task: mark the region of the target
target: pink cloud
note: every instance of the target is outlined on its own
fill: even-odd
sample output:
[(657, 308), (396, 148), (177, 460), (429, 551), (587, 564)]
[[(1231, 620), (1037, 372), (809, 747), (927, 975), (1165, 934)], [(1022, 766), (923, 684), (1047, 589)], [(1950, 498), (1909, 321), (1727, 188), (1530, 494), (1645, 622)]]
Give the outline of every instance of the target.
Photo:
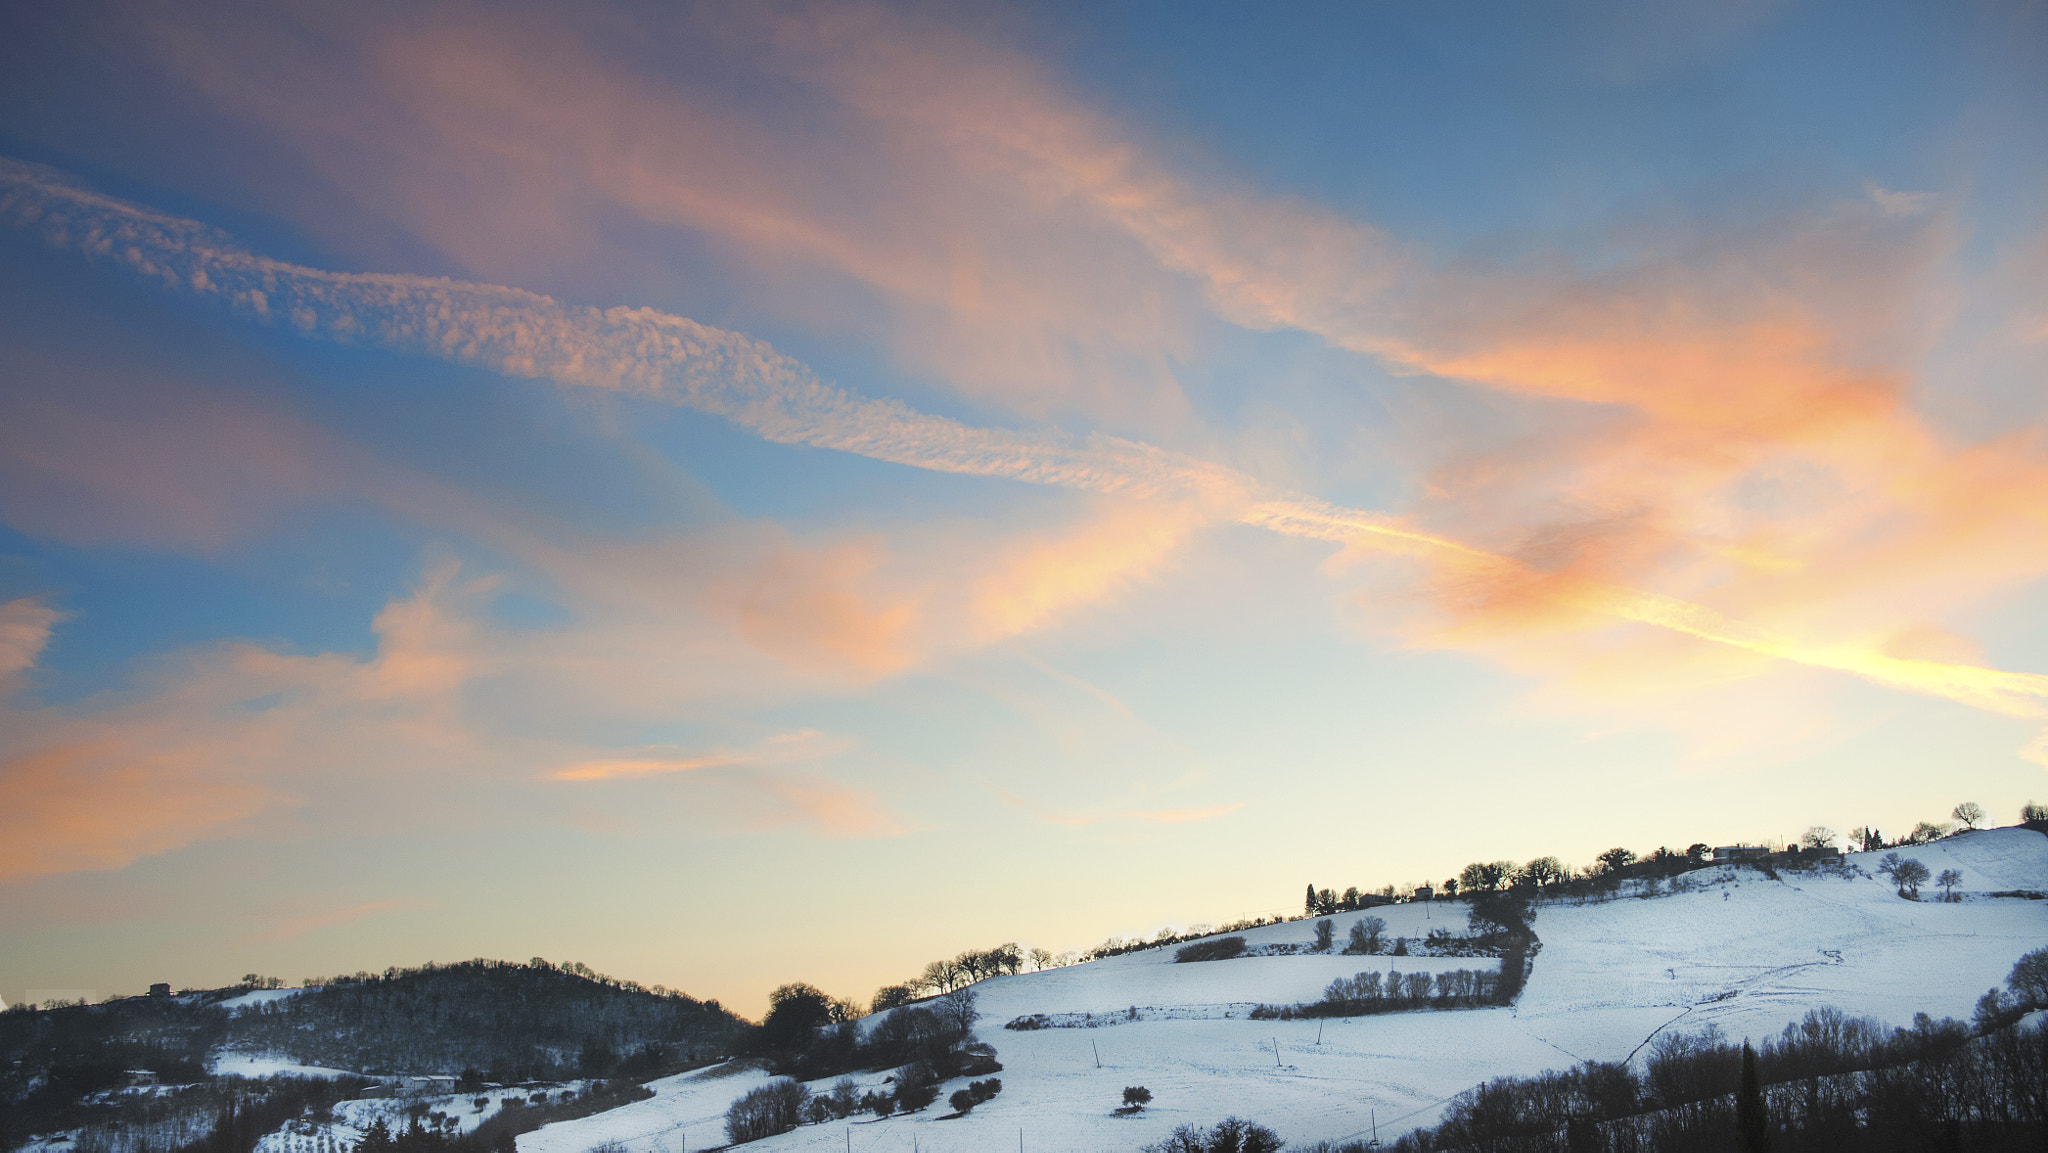
[(53, 627), (62, 615), (35, 597), (23, 597), (0, 604), (0, 686), (4, 686), (15, 676), (33, 667), (48, 642)]

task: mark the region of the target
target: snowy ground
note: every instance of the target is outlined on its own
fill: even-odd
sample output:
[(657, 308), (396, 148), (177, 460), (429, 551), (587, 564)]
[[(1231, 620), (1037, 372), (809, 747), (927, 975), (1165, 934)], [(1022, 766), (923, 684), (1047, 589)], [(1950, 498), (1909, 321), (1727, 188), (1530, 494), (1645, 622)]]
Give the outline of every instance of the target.
[[(1970, 833), (1904, 852), (1933, 871), (1961, 869), (1970, 901), (1903, 900), (1873, 873), (1878, 854), (1851, 855), (1849, 876), (1784, 873), (1776, 882), (1749, 868), (1690, 873), (1691, 893), (1592, 904), (1541, 904), (1534, 927), (1544, 944), (1525, 994), (1514, 1009), (1427, 1012), (1323, 1021), (1270, 1022), (1244, 1019), (1250, 1004), (1315, 1000), (1332, 978), (1369, 968), (1436, 971), (1489, 965), (1484, 959), (1303, 955), (1175, 965), (1170, 947), (977, 984), (980, 1036), (999, 1050), (1003, 1092), (965, 1118), (946, 1121), (944, 1101), (914, 1116), (808, 1126), (751, 1147), (769, 1153), (797, 1150), (1128, 1150), (1159, 1139), (1181, 1122), (1212, 1123), (1231, 1113), (1262, 1120), (1294, 1144), (1368, 1135), (1376, 1118), (1382, 1138), (1433, 1121), (1445, 1100), (1489, 1077), (1630, 1057), (1661, 1029), (1693, 1032), (1712, 1024), (1730, 1037), (1769, 1035), (1823, 1004), (1905, 1025), (1915, 1012), (1966, 1017), (1983, 991), (2001, 983), (2019, 955), (2048, 943), (2048, 902), (1981, 897), (1992, 890), (2048, 890), (2048, 838), (2018, 829)], [(519, 1153), (578, 1153), (615, 1141), (634, 1153), (689, 1153), (722, 1145), (725, 1106), (767, 1077), (728, 1066), (656, 1081), (653, 1099), (521, 1136)], [(1334, 917), (1340, 944), (1358, 916), (1380, 915), (1394, 934), (1421, 938), (1430, 927), (1461, 924), (1463, 906), (1398, 906)], [(1125, 1016), (1134, 1005), (1142, 1019), (1082, 1028), (1008, 1031), (1003, 1023), (1029, 1013)], [(1309, 940), (1312, 922), (1300, 921), (1243, 932), (1251, 945)], [(1150, 1088), (1154, 1104), (1134, 1117), (1113, 1112), (1130, 1084)], [(880, 1084), (882, 1073), (858, 1077), (864, 1089)]]
[[(501, 1110), (508, 1099), (531, 1100), (541, 1093), (554, 1100), (565, 1092), (579, 1095), (587, 1090), (589, 1082), (574, 1080), (534, 1085), (492, 1088), (467, 1093), (356, 1099), (340, 1102), (335, 1108), (333, 1122), (294, 1121), (260, 1139), (254, 1153), (348, 1153), (379, 1118), (394, 1134), (406, 1129), (416, 1113), (424, 1125), (445, 1133), (468, 1133)], [(562, 1123), (546, 1130), (565, 1129), (575, 1123)], [(282, 1071), (293, 1072), (305, 1067), (287, 1067)]]
[(209, 1070), (215, 1074), (255, 1078), (285, 1075), (328, 1078), (354, 1075), (350, 1071), (325, 1067), (298, 1064), (285, 1057), (229, 1052), (223, 1052), (215, 1055), (209, 1062)]
[(217, 1002), (214, 1007), (226, 1010), (232, 1013), (239, 1012), (292, 997), (304, 992), (304, 987), (254, 990), (229, 999)]

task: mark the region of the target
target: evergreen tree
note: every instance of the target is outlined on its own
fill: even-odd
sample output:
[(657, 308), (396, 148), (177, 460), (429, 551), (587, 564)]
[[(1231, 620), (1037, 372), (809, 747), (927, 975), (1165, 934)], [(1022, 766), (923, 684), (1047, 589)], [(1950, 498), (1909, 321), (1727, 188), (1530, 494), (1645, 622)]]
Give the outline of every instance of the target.
[(1736, 1122), (1738, 1145), (1742, 1153), (1767, 1153), (1770, 1148), (1770, 1130), (1759, 1083), (1755, 1052), (1746, 1040), (1743, 1047), (1740, 1082), (1736, 1103)]
[(1305, 900), (1304, 911), (1306, 915), (1313, 915), (1318, 911), (1317, 894), (1315, 887), (1312, 882), (1307, 885)]

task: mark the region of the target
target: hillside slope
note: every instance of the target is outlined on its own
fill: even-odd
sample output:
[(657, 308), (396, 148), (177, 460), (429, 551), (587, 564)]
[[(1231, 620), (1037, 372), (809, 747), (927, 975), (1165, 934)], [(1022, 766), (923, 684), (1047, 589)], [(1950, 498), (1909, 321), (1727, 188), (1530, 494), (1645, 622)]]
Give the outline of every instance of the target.
[[(1297, 955), (1175, 965), (1171, 949), (1149, 950), (1062, 969), (990, 979), (978, 984), (981, 1036), (999, 1048), (1004, 1091), (965, 1118), (945, 1120), (943, 1105), (912, 1116), (808, 1126), (748, 1147), (763, 1150), (918, 1149), (1135, 1149), (1187, 1121), (1209, 1125), (1230, 1113), (1265, 1121), (1293, 1143), (1368, 1135), (1376, 1117), (1382, 1138), (1432, 1121), (1446, 1099), (1490, 1077), (1630, 1057), (1660, 1030), (1696, 1031), (1711, 1026), (1732, 1037), (1771, 1035), (1823, 1004), (1905, 1025), (1915, 1012), (1967, 1017), (1979, 995), (2002, 980), (2019, 956), (2048, 942), (2048, 901), (1986, 897), (1993, 890), (2048, 890), (2048, 836), (2011, 828), (1967, 834), (1906, 851), (1933, 871), (1962, 870), (1965, 901), (1904, 900), (1873, 874), (1878, 854), (1851, 855), (1847, 876), (1784, 873), (1776, 881), (1749, 867), (1721, 867), (1687, 874), (1688, 892), (1584, 904), (1541, 903), (1534, 926), (1544, 945), (1516, 1007), (1305, 1021), (1247, 1020), (1253, 1004), (1313, 1000), (1333, 977), (1370, 969), (1405, 972), (1477, 967), (1481, 959)], [(521, 1136), (519, 1153), (577, 1153), (611, 1140), (636, 1153), (720, 1146), (724, 1105), (765, 1078), (721, 1068), (656, 1082), (654, 1100)], [(1337, 940), (1359, 916), (1378, 915), (1402, 937), (1461, 922), (1464, 906), (1439, 902), (1336, 915)], [(1002, 1025), (1025, 1014), (1092, 1014), (1097, 1027), (1011, 1031)], [(1244, 932), (1253, 946), (1308, 941), (1312, 923), (1299, 921)], [(1113, 1113), (1130, 1084), (1150, 1088), (1154, 1104), (1136, 1116)], [(877, 1088), (881, 1073), (856, 1079)]]

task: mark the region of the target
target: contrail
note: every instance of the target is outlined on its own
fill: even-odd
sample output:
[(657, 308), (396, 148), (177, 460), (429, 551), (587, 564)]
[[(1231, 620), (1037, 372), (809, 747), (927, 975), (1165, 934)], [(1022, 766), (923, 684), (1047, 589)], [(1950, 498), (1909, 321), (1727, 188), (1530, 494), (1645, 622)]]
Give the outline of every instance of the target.
[(820, 381), (807, 367), (758, 340), (650, 309), (575, 306), (520, 289), (413, 275), (340, 273), (287, 263), (252, 254), (209, 225), (161, 214), (78, 187), (49, 169), (0, 158), (0, 215), (17, 226), (38, 230), (54, 245), (122, 263), (170, 289), (218, 299), (252, 320), (289, 326), (305, 336), (434, 357), (499, 372), (652, 397), (723, 417), (772, 441), (838, 450), (915, 467), (1134, 496), (1192, 494), (1227, 503), (1250, 493), (1254, 482), (1232, 470), (1128, 440), (1097, 434), (1081, 438), (975, 428), (891, 401), (863, 398)]
[[(1516, 560), (1403, 525), (1399, 520), (1270, 489), (1237, 470), (1127, 439), (978, 428), (837, 388), (763, 341), (650, 309), (576, 306), (514, 288), (411, 275), (338, 273), (269, 259), (240, 248), (225, 233), (196, 221), (165, 215), (81, 188), (54, 170), (0, 157), (0, 219), (39, 232), (54, 246), (121, 263), (174, 291), (214, 298), (255, 321), (287, 325), (305, 336), (443, 359), (506, 374), (646, 396), (720, 416), (771, 441), (830, 449), (927, 470), (994, 477), (1122, 496), (1194, 498), (1216, 515), (1286, 535), (1427, 558), (1454, 571), (1509, 581), (1545, 575)], [(1777, 659), (1849, 673), (1889, 687), (1937, 696), (2008, 716), (2048, 717), (2048, 676), (1894, 657), (1867, 647), (1806, 645), (1722, 616), (1698, 604), (1597, 581), (1574, 581), (1541, 594), (1556, 604), (1659, 627)]]

